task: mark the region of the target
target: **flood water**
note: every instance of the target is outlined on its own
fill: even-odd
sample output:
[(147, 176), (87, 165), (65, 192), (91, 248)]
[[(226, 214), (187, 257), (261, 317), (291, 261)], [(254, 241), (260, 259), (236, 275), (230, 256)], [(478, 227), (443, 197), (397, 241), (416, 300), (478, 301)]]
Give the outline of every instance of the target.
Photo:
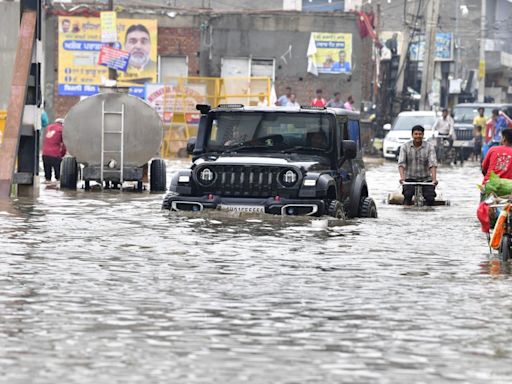
[[(452, 206), (420, 211), (382, 204), (387, 194), (399, 187), (396, 165), (390, 162), (368, 168), (368, 183), (379, 208), (378, 220), (351, 220), (345, 225), (319, 229), (304, 220), (230, 216), (182, 217), (160, 212), (162, 194), (120, 192), (65, 192), (43, 186), (38, 200), (20, 199), (0, 205), (0, 235), (2, 254), (0, 262), (0, 383), (352, 383), (512, 383), (512, 281), (505, 267), (496, 269), (489, 261), (488, 248), (475, 217), (481, 175), (475, 165), (439, 169), (440, 188)], [(174, 162), (171, 169), (187, 165)]]

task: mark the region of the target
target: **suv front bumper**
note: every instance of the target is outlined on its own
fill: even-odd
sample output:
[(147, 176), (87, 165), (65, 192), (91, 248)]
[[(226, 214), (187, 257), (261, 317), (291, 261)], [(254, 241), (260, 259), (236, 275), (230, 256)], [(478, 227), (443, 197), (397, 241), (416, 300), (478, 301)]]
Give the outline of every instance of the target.
[(226, 211), (254, 213), (264, 213), (277, 215), (316, 216), (327, 214), (327, 206), (323, 199), (293, 199), (283, 198), (275, 199), (274, 197), (260, 198), (227, 197), (213, 196), (184, 196), (173, 194), (168, 194), (164, 200), (162, 208), (174, 211), (179, 211), (200, 212), (207, 209)]

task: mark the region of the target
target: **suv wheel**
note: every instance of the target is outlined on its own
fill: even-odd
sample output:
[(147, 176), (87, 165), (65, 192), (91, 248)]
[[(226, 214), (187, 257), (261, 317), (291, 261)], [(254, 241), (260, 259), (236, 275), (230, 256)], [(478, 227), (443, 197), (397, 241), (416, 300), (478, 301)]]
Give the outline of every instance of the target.
[(171, 193), (168, 193), (165, 197), (162, 204), (162, 209), (169, 210), (171, 210), (171, 204), (170, 199), (175, 195)]
[(345, 213), (343, 207), (343, 206), (338, 200), (334, 200), (330, 202), (328, 209), (328, 215), (341, 220), (345, 218)]
[(361, 202), (360, 207), (360, 214), (359, 216), (363, 218), (377, 218), (377, 210), (376, 205), (373, 199), (369, 197), (365, 197)]

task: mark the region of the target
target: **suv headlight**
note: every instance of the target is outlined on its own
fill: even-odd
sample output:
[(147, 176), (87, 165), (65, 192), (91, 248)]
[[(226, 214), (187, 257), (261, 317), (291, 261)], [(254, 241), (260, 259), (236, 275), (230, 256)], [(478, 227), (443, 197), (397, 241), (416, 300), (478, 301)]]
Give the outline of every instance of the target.
[(290, 169), (283, 171), (280, 176), (280, 180), (283, 185), (287, 187), (288, 187), (292, 186), (296, 184), (298, 180), (298, 176), (297, 172), (291, 169)]
[(207, 167), (202, 169), (198, 172), (198, 179), (202, 184), (207, 185), (211, 184), (214, 180), (215, 179), (215, 175), (214, 171)]

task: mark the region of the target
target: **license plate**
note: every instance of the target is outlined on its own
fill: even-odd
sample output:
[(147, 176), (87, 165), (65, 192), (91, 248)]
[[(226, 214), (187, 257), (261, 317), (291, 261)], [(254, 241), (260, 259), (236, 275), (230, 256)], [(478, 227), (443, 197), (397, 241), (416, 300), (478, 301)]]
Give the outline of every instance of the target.
[(237, 212), (241, 212), (260, 213), (264, 213), (265, 211), (263, 206), (242, 205), (225, 205), (221, 204), (220, 207), (221, 210)]
[(456, 140), (453, 142), (453, 146), (456, 147), (472, 147), (473, 145), (472, 141), (470, 140)]

